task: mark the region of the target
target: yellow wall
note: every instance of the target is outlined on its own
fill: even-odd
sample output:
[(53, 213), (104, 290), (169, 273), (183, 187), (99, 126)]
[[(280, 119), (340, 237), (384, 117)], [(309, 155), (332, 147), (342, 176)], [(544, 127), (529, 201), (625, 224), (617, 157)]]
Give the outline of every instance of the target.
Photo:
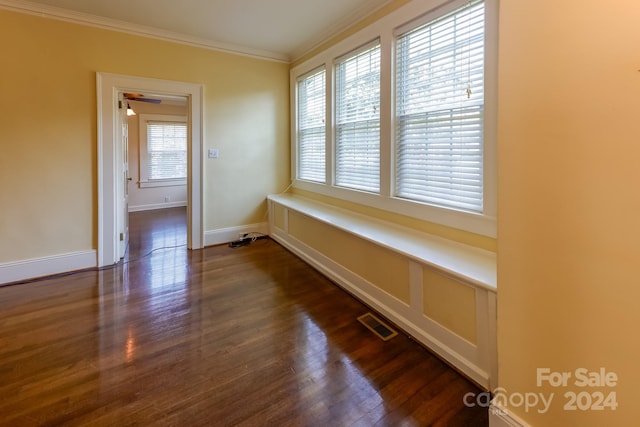
[(283, 190), (289, 182), (289, 154), (288, 65), (181, 45), (0, 10), (0, 40), (4, 41), (0, 60), (0, 92), (4, 98), (0, 108), (0, 263), (93, 249), (97, 246), (97, 186), (96, 71), (204, 84), (204, 149), (219, 148), (221, 157), (215, 161), (204, 159), (204, 231), (265, 221), (265, 195)]
[[(637, 331), (640, 324), (640, 291), (638, 271), (640, 250), (640, 6), (636, 0), (623, 0), (611, 2), (567, 0), (503, 0), (500, 7), (500, 49), (499, 84), (498, 331), (499, 383), (509, 392), (555, 392), (555, 399), (548, 414), (512, 407), (515, 413), (535, 426), (638, 426), (640, 411), (638, 386), (640, 382), (640, 342)], [(536, 368), (573, 372), (581, 367), (596, 371), (601, 367), (619, 376), (617, 387), (583, 388), (574, 386), (575, 374), (566, 388), (537, 387)], [(565, 392), (616, 392), (619, 405), (616, 411), (564, 411)]]

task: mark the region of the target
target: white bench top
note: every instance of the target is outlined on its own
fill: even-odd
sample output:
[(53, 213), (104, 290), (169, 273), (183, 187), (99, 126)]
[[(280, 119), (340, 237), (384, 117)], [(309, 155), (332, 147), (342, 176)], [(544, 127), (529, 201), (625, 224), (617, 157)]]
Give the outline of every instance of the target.
[(496, 292), (497, 288), (496, 269), (496, 254), (492, 252), (398, 225), (293, 194), (284, 193), (275, 195), (269, 195), (268, 199), (289, 209), (300, 213), (398, 253), (416, 261), (423, 263), (462, 279), (471, 284)]

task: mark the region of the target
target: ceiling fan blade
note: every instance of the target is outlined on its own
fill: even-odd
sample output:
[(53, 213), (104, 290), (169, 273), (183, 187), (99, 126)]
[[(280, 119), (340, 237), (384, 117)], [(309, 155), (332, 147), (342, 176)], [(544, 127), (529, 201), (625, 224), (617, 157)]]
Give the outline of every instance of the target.
[(136, 98), (132, 100), (138, 101), (150, 103), (156, 104), (160, 104), (161, 102), (161, 100), (160, 99), (144, 98)]
[(146, 103), (161, 104), (161, 99), (145, 98), (143, 94), (137, 93), (123, 93), (123, 96), (127, 99), (133, 101), (148, 102)]

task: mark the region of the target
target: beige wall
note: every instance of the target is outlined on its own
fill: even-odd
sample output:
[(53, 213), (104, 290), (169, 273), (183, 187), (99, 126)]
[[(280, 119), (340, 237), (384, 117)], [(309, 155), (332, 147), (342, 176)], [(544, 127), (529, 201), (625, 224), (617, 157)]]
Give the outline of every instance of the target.
[(0, 163), (0, 263), (93, 249), (97, 247), (97, 186), (96, 71), (198, 83), (204, 85), (204, 150), (217, 147), (222, 155), (215, 161), (204, 160), (204, 230), (208, 231), (264, 221), (265, 195), (283, 190), (289, 183), (289, 154), (288, 65), (181, 45), (0, 10), (0, 39), (4, 41), (0, 60), (0, 92), (5, 100), (0, 105), (0, 143), (2, 150)]
[[(139, 186), (140, 176), (140, 114), (155, 114), (179, 116), (188, 116), (188, 110), (186, 105), (181, 106), (162, 103), (156, 104), (137, 101), (128, 102), (137, 115), (128, 117), (128, 159), (129, 175), (132, 179), (128, 186), (128, 194), (129, 210), (143, 210), (149, 207), (157, 208), (163, 205), (172, 206), (179, 204), (187, 205), (187, 184), (159, 187), (143, 187)], [(167, 196), (169, 201), (165, 202)]]
[[(640, 324), (640, 291), (638, 269), (640, 254), (640, 54), (640, 4), (631, 0), (609, 2), (568, 0), (502, 0), (500, 18), (498, 273), (498, 345), (500, 386), (511, 392), (556, 393), (550, 412), (541, 415), (534, 410), (512, 409), (525, 420), (540, 426), (638, 426), (640, 411), (638, 401), (640, 346), (637, 329)], [(580, 367), (595, 371), (602, 367), (620, 377), (616, 387), (582, 388), (573, 386), (574, 376), (566, 388), (537, 387), (536, 368), (573, 372)], [(617, 411), (564, 411), (565, 392), (617, 392)]]

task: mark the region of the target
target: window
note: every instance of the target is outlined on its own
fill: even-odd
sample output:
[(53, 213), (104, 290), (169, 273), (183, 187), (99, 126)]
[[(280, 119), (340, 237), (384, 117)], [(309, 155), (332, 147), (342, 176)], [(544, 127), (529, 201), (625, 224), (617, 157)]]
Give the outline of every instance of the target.
[(323, 69), (299, 80), (297, 85), (298, 107), (298, 128), (297, 132), (298, 148), (298, 178), (322, 183), (326, 181), (326, 126), (325, 122), (326, 110), (326, 73)]
[(186, 185), (187, 171), (187, 144), (188, 130), (185, 117), (177, 116), (172, 116), (140, 114), (140, 187), (147, 187), (169, 185)]
[(293, 185), (296, 189), (491, 237), (496, 237), (497, 183), (496, 151), (498, 8), (498, 0), (435, 0), (428, 2), (410, 2), (316, 54), (294, 65), (290, 72), (292, 95), (292, 138), (296, 155), (292, 156), (292, 170), (296, 171)]
[(148, 180), (185, 179), (187, 176), (187, 169), (186, 165), (187, 151), (187, 130), (186, 123), (154, 122), (147, 122), (147, 150)]
[(365, 50), (339, 61), (336, 66), (336, 139), (335, 184), (343, 187), (379, 193), (380, 187), (380, 45), (377, 41), (375, 46), (365, 48)]
[(451, 208), (483, 212), (483, 133), (484, 111), (484, 3), (476, 1), (400, 36), (397, 41), (396, 58), (396, 196)]

